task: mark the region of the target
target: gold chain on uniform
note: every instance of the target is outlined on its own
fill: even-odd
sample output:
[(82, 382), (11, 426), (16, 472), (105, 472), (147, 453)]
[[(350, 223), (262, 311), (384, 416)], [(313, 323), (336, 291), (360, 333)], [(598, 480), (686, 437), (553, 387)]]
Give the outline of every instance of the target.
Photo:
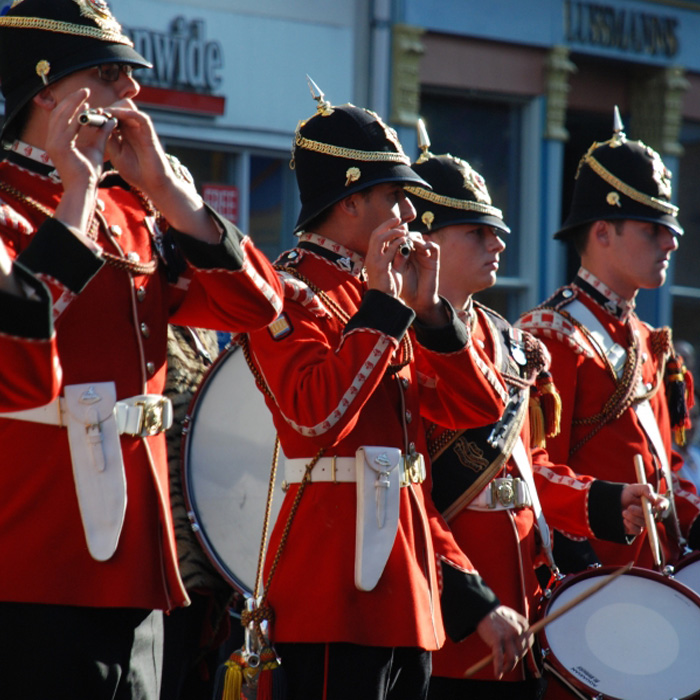
[(614, 369), (605, 353), (601, 351), (598, 344), (588, 329), (570, 314), (560, 308), (558, 312), (576, 327), (594, 348), (598, 349), (598, 353), (603, 359), (606, 365), (606, 370), (616, 384), (615, 390), (605, 403), (602, 410), (597, 414), (584, 418), (572, 420), (572, 425), (593, 425), (592, 430), (570, 449), (570, 455), (576, 452), (608, 423), (617, 419), (634, 404), (650, 399), (658, 390), (661, 384), (659, 375), (652, 389), (640, 396), (635, 392), (640, 379), (641, 367), (641, 353), (635, 334), (630, 332), (630, 345), (623, 370), (622, 376), (618, 379)]
[[(343, 325), (347, 325), (351, 317), (342, 307), (325, 292), (318, 287), (293, 267), (289, 267), (281, 265), (274, 265), (275, 269), (289, 273), (306, 285), (327, 305), (340, 321)], [(413, 347), (409, 334), (405, 333), (401, 341), (403, 359), (394, 364), (390, 364), (387, 370), (390, 374), (394, 374), (413, 361)]]
[[(149, 275), (154, 273), (158, 266), (158, 261), (155, 254), (149, 263), (134, 262), (117, 255), (111, 254), (103, 250), (101, 254), (105, 262), (116, 268), (143, 275)], [(13, 187), (0, 181), (0, 190), (5, 192), (24, 204), (28, 205), (48, 218), (52, 218), (56, 212)], [(97, 240), (97, 230), (101, 222), (106, 229), (106, 223), (100, 218), (95, 210), (91, 219), (87, 236), (94, 240)]]

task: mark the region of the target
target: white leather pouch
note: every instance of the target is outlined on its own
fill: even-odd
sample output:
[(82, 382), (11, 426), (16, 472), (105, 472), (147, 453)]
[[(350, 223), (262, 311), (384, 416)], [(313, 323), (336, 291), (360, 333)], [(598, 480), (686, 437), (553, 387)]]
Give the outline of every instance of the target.
[(400, 502), (400, 466), (402, 455), (399, 449), (379, 446), (363, 446), (356, 451), (356, 478), (357, 500), (355, 568), (355, 585), (359, 590), (370, 591), (377, 585), (393, 547), (398, 527)]
[(65, 386), (65, 417), (71, 454), (73, 473), (85, 536), (91, 556), (98, 561), (108, 560), (116, 551), (125, 516), (126, 504), (126, 480), (119, 434), (115, 418), (116, 390), (114, 382), (104, 382)]

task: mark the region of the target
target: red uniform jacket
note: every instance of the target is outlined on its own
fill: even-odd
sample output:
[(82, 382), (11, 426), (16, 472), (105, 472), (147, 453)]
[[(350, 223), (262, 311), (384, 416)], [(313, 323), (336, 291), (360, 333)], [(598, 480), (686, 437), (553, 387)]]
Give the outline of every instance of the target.
[[(63, 385), (114, 380), (118, 399), (146, 393), (162, 394), (166, 373), (166, 333), (168, 319), (180, 324), (238, 331), (266, 325), (279, 313), (281, 288), (272, 266), (231, 224), (219, 219), (224, 234), (220, 244), (210, 246), (171, 230), (163, 237), (155, 219), (128, 187), (109, 176), (99, 191), (98, 208), (105, 221), (96, 237), (108, 260), (92, 252), (51, 215), (59, 201), (63, 187), (48, 175), (51, 168), (13, 154), (0, 164), (0, 207), (4, 214), (0, 231), (8, 250), (36, 274), (52, 291), (58, 353), (63, 371)], [(90, 606), (168, 609), (188, 600), (178, 573), (169, 502), (165, 441), (163, 434), (146, 438), (120, 436), (128, 490), (126, 517), (116, 553), (104, 563), (92, 559), (87, 550), (74, 487), (66, 429), (13, 419), (0, 420), (0, 443), (3, 455), (0, 489), (4, 495), (0, 516), (0, 549), (4, 566), (0, 584), (0, 600)], [(132, 266), (154, 260), (158, 265), (149, 275)], [(189, 262), (172, 254), (181, 248)]]
[[(306, 233), (299, 247), (284, 255), (279, 262), (297, 274), (285, 273), (285, 311), (272, 327), (249, 335), (253, 359), (272, 396), (266, 397), (286, 457), (310, 459), (323, 447), (327, 456), (353, 457), (361, 445), (382, 445), (426, 453), (420, 399), (432, 395), (427, 404), (435, 417), (485, 423), (494, 421), (498, 404), (489, 385), (474, 363), (471, 344), (457, 334), (459, 325), (417, 337), (409, 328), (415, 314), (400, 302), (380, 292), (367, 289), (361, 278), (362, 259), (327, 239)], [(274, 640), (289, 642), (344, 642), (383, 646), (417, 646), (433, 651), (445, 640), (436, 579), (436, 565), (431, 533), (445, 537), (446, 530), (420, 485), (401, 488), (398, 533), (383, 574), (373, 591), (359, 591), (354, 583), (356, 484), (310, 483), (305, 489), (269, 589), (269, 601), (275, 613)], [(395, 372), (388, 371), (393, 364), (409, 358), (405, 343), (410, 339), (412, 353), (431, 365), (442, 379), (420, 387), (414, 360)], [(287, 493), (271, 537), (267, 557), (268, 573), (298, 486), (293, 484)], [(462, 568), (472, 570), (469, 561), (454, 548)]]
[[(662, 495), (669, 489), (635, 411), (630, 406), (617, 418), (601, 425), (600, 421), (582, 422), (601, 413), (618, 386), (595, 344), (566, 315), (567, 304), (576, 298), (592, 311), (614, 341), (629, 351), (632, 334), (636, 335), (642, 356), (642, 379), (647, 389), (657, 389), (649, 400), (662, 436), (668, 461), (674, 473), (680, 469), (683, 460), (671, 449), (671, 429), (663, 372), (670, 348), (667, 330), (658, 331), (641, 322), (634, 312), (587, 271), (581, 270), (573, 284), (560, 290), (539, 308), (523, 316), (519, 325), (540, 337), (547, 346), (552, 356), (551, 372), (562, 399), (562, 427), (560, 435), (546, 443), (551, 459), (569, 464), (576, 472), (619, 482), (636, 482), (634, 455), (642, 454), (647, 481)], [(648, 540), (646, 536), (637, 538), (631, 547), (598, 540), (590, 541), (601, 564), (620, 566), (632, 560), (639, 566), (653, 568), (653, 560)], [(674, 476), (674, 493), (683, 535), (694, 548), (700, 544), (700, 502), (692, 485)], [(666, 562), (672, 562), (679, 556), (679, 548), (670, 535), (673, 525), (667, 520), (657, 524)], [(577, 535), (563, 526), (564, 534)]]

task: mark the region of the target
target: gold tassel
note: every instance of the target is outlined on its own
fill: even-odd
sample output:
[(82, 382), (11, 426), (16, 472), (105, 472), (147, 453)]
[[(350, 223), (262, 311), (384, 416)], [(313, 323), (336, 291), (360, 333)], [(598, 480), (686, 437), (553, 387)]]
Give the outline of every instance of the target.
[(241, 654), (241, 649), (232, 654), (230, 658), (225, 663), (226, 669), (221, 700), (240, 700), (242, 689), (244, 668), (246, 664)]
[(529, 400), (529, 414), (530, 420), (531, 442), (532, 446), (537, 447), (544, 447), (546, 441), (546, 437), (544, 427), (544, 418), (541, 405), (537, 397), (531, 396)]
[(560, 433), (561, 427), (561, 419), (562, 407), (561, 398), (552, 380), (551, 375), (547, 372), (542, 372), (538, 377), (536, 382), (545, 425), (545, 433), (546, 437), (555, 437)]

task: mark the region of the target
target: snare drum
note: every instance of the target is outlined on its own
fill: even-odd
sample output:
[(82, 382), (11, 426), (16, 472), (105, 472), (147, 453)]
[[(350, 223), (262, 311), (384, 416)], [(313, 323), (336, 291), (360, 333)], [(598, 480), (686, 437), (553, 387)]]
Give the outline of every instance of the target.
[[(219, 357), (206, 374), (190, 406), (183, 433), (183, 488), (192, 527), (209, 558), (225, 579), (237, 590), (246, 596), (253, 593), (256, 577), (276, 432), (262, 394), (256, 386), (243, 352), (238, 345), (232, 345)], [(284, 457), (280, 451), (268, 536), (281, 506)]]
[[(545, 627), (541, 637), (545, 667), (571, 689), (574, 697), (627, 700), (664, 700), (700, 697), (700, 597), (684, 586), (654, 571), (632, 568)], [(545, 613), (550, 614), (615, 570), (610, 567), (603, 567), (565, 578), (555, 590)]]

